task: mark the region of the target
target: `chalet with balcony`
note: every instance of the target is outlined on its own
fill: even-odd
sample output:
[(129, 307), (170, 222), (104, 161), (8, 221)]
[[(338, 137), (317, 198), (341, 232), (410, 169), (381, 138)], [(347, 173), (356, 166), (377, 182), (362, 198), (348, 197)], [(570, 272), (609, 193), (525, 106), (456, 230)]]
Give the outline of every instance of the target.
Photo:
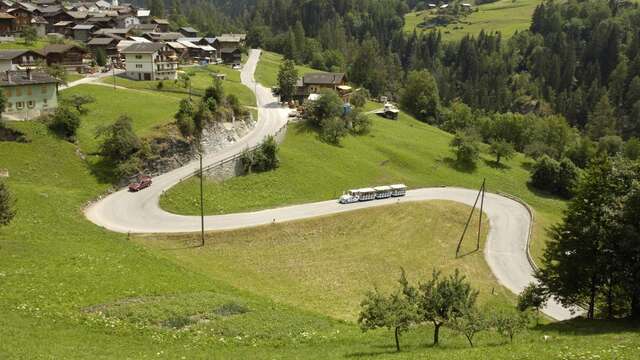
[(311, 94), (319, 94), (322, 90), (327, 89), (336, 91), (345, 101), (351, 91), (351, 87), (347, 85), (347, 76), (343, 73), (319, 73), (309, 73), (302, 76), (298, 81), (296, 88), (295, 99), (301, 102), (305, 101)]
[(0, 72), (12, 71), (21, 68), (33, 68), (39, 65), (38, 63), (45, 63), (45, 57), (41, 54), (33, 50), (20, 49), (16, 50), (0, 50)]
[(84, 66), (83, 61), (84, 57), (87, 52), (86, 50), (75, 45), (65, 44), (52, 44), (43, 48), (42, 52), (46, 59), (47, 66), (48, 65), (58, 64), (68, 68), (72, 68), (80, 72), (82, 72)]
[(177, 77), (177, 57), (175, 51), (165, 43), (135, 43), (127, 47), (121, 53), (126, 57), (126, 76), (131, 79), (136, 80), (175, 80)]

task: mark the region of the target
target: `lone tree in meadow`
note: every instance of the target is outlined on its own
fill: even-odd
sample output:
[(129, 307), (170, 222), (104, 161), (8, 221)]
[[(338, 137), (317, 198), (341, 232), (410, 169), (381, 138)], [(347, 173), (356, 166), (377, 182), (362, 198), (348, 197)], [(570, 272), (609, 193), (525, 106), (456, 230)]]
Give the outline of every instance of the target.
[(279, 71), (277, 76), (280, 94), (283, 101), (288, 101), (292, 99), (295, 91), (295, 87), (298, 79), (298, 72), (296, 68), (293, 60), (285, 60), (280, 66)]
[(16, 212), (15, 207), (15, 200), (4, 181), (0, 181), (0, 226), (4, 226), (8, 225), (15, 216)]
[[(442, 326), (450, 323), (458, 318), (467, 314), (474, 309), (478, 293), (477, 291), (473, 289), (464, 276), (456, 269), (454, 273), (445, 277), (441, 277), (441, 272), (434, 270), (432, 274), (432, 279), (424, 283), (420, 283), (417, 288), (411, 286), (405, 278), (403, 272), (400, 282), (403, 287), (403, 292), (412, 303), (416, 304), (421, 321), (431, 322), (434, 326), (433, 345), (439, 345), (439, 331)], [(475, 319), (473, 319), (475, 325)]]
[(493, 314), (490, 321), (492, 327), (502, 336), (509, 338), (511, 344), (515, 335), (521, 332), (526, 328), (528, 321), (527, 314), (522, 312), (518, 312), (514, 310), (509, 311), (500, 311)]
[(504, 140), (496, 140), (491, 143), (490, 151), (496, 158), (496, 164), (500, 164), (502, 159), (509, 159), (513, 157), (515, 153), (514, 145)]
[(74, 107), (78, 113), (83, 114), (87, 114), (88, 110), (82, 106), (93, 103), (97, 100), (92, 95), (86, 94), (87, 95), (79, 94), (73, 94), (69, 98), (65, 98), (62, 102), (67, 105)]
[(361, 311), (357, 321), (363, 331), (380, 328), (386, 328), (394, 331), (395, 342), (397, 352), (401, 351), (400, 342), (400, 337), (401, 333), (409, 329), (418, 319), (417, 310), (415, 306), (407, 297), (400, 293), (395, 293), (385, 296), (376, 289), (367, 293), (361, 304)]
[(474, 345), (473, 340), (476, 334), (487, 329), (489, 324), (484, 314), (475, 308), (466, 309), (462, 316), (453, 318), (451, 322), (450, 327), (457, 332), (465, 336), (472, 348)]
[(545, 291), (543, 287), (533, 282), (528, 284), (523, 291), (519, 294), (518, 298), (517, 307), (519, 311), (524, 312), (530, 309), (534, 310), (536, 314), (536, 320), (537, 322), (537, 317), (541, 308), (543, 308), (548, 300), (549, 295)]
[(456, 158), (456, 163), (465, 167), (470, 168), (474, 167), (477, 160), (479, 156), (479, 148), (478, 141), (472, 136), (463, 132), (458, 132), (454, 137), (450, 143), (450, 146), (455, 154)]

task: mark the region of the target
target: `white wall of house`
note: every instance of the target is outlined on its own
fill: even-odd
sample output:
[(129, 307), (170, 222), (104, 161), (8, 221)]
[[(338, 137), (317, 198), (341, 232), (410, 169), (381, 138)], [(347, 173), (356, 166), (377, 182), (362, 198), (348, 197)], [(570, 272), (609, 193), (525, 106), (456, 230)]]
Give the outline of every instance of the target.
[(136, 80), (175, 80), (177, 77), (177, 62), (157, 62), (156, 60), (158, 57), (157, 53), (151, 54), (148, 53), (134, 54), (129, 53), (125, 54), (126, 62), (126, 76), (131, 79)]
[(45, 113), (55, 110), (58, 104), (57, 95), (57, 87), (55, 83), (48, 84), (10, 85), (1, 88), (7, 100), (5, 111), (3, 115), (13, 118), (27, 120), (35, 118)]

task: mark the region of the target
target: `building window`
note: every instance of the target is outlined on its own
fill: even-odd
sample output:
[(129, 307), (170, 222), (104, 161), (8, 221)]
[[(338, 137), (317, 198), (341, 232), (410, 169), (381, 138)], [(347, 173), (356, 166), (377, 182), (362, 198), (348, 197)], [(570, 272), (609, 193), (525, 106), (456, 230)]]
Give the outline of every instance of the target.
[(20, 102), (16, 102), (16, 108), (18, 109), (22, 109), (24, 106), (24, 102), (18, 101)]
[(10, 109), (12, 109), (13, 103), (12, 102), (8, 102), (7, 104), (7, 108)]
[(135, 55), (135, 58), (138, 59), (142, 59), (142, 55)]
[(29, 100), (27, 103), (28, 108), (34, 108), (35, 106), (35, 102), (33, 100)]
[(22, 94), (21, 88), (19, 87), (17, 87), (16, 90), (16, 96), (21, 96)]
[(47, 108), (48, 107), (48, 103), (47, 99), (44, 99), (43, 102), (43, 108)]
[(137, 68), (141, 68), (144, 66), (141, 64), (136, 64), (135, 68), (136, 67)]
[(5, 97), (11, 97), (12, 95), (11, 88), (7, 88), (6, 90), (5, 88)]
[(27, 95), (31, 96), (32, 94), (32, 88), (33, 87), (29, 86), (27, 88)]
[(46, 94), (47, 90), (47, 85), (41, 85), (41, 92), (42, 94)]

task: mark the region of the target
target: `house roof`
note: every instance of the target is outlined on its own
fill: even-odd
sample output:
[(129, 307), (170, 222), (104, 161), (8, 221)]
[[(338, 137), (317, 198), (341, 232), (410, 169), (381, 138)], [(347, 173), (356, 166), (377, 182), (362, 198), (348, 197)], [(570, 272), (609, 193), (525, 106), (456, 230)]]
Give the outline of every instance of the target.
[(221, 53), (231, 53), (238, 52), (241, 50), (238, 48), (232, 48), (226, 47), (228, 48), (222, 48), (220, 49)]
[(336, 85), (342, 83), (345, 79), (345, 73), (308, 73), (302, 76), (303, 84), (307, 85), (308, 84), (329, 84)]
[(48, 21), (42, 17), (40, 16), (36, 16), (32, 18), (30, 22), (32, 24), (48, 24)]
[(52, 25), (55, 26), (68, 26), (74, 23), (72, 22), (74, 21), (60, 21)]
[(174, 42), (173, 41), (169, 42), (166, 42), (166, 45), (174, 49), (178, 49), (183, 50), (187, 48), (186, 46), (178, 42)]
[(203, 38), (199, 37), (182, 37), (176, 40), (179, 41), (186, 41), (194, 43), (194, 44), (198, 42)]
[(146, 35), (154, 40), (167, 41), (174, 41), (183, 37), (183, 34), (179, 33), (171, 32), (162, 33), (154, 32), (149, 32), (144, 34)]
[(226, 35), (223, 35), (216, 37), (216, 40), (220, 42), (236, 42), (238, 43), (242, 40), (239, 38), (234, 36), (228, 35), (224, 34)]
[(215, 48), (209, 45), (200, 45), (199, 47), (203, 50), (208, 52), (212, 52), (216, 50)]
[(153, 22), (160, 25), (169, 25), (169, 20), (160, 18), (155, 18), (151, 21)]
[(137, 12), (137, 16), (140, 17), (146, 17), (150, 16), (150, 10), (146, 9), (138, 9)]
[(192, 27), (181, 27), (180, 30), (186, 32), (193, 33), (197, 33), (198, 31)]
[(71, 29), (76, 30), (90, 30), (94, 28), (95, 26), (96, 25), (86, 24), (79, 24), (77, 25), (76, 25)]
[(0, 12), (0, 19), (15, 19), (15, 17), (5, 12)]
[(105, 28), (97, 30), (96, 30), (93, 35), (108, 35), (112, 34), (125, 35), (129, 33), (129, 29), (123, 28)]
[(122, 50), (123, 54), (129, 53), (133, 54), (138, 53), (153, 53), (163, 48), (166, 45), (163, 43), (135, 43)]
[(87, 42), (87, 45), (92, 46), (99, 46), (112, 44), (114, 42), (119, 40), (116, 39), (107, 37), (105, 38), (94, 38)]
[(36, 71), (30, 72), (30, 77), (27, 71), (13, 71), (0, 74), (0, 87), (3, 87), (17, 85), (42, 84), (54, 83), (58, 83), (59, 81), (45, 72), (40, 71)]
[(79, 11), (67, 11), (66, 14), (75, 19), (84, 19), (88, 17), (88, 13), (87, 12)]
[(87, 51), (75, 45), (67, 44), (51, 44), (46, 46), (42, 49), (42, 54), (47, 55), (53, 53), (64, 53), (68, 51), (73, 49), (77, 49), (83, 52)]
[(196, 49), (200, 47), (189, 41), (181, 39), (179, 39), (176, 41), (185, 47), (188, 48), (194, 48)]
[(111, 4), (110, 3), (103, 0), (99, 0), (95, 2), (95, 5), (101, 8), (110, 8)]
[(33, 53), (40, 55), (40, 54), (34, 51), (25, 49), (19, 49), (15, 50), (0, 50), (0, 60), (6, 60), (13, 59), (22, 55), (30, 52)]
[(143, 42), (147, 43), (151, 42), (151, 41), (143, 37), (132, 36), (128, 36), (127, 39), (128, 39), (135, 42)]
[(134, 29), (144, 31), (154, 31), (159, 26), (156, 24), (137, 24), (133, 25), (133, 27)]

